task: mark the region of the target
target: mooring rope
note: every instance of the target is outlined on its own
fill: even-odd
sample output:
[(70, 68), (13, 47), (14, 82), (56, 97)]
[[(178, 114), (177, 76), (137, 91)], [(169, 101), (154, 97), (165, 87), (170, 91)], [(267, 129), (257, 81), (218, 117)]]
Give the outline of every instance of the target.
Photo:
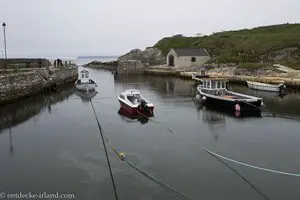
[(233, 172), (235, 173), (244, 181), (249, 185), (259, 194), (266, 200), (269, 200), (269, 198), (253, 184), (246, 178), (235, 169), (221, 159), (213, 154), (211, 154), (214, 158), (223, 164), (227, 167)]
[(180, 192), (179, 192), (175, 189), (169, 185), (165, 183), (164, 183), (155, 177), (151, 175), (143, 170), (139, 168), (134, 164), (129, 161), (126, 156), (124, 152), (121, 152), (119, 151), (115, 148), (107, 137), (105, 137), (105, 140), (108, 144), (110, 148), (114, 151), (121, 161), (123, 161), (138, 172), (140, 173), (149, 179), (153, 181), (159, 185), (172, 192), (183, 199), (190, 200), (192, 199), (188, 197), (188, 196)]
[[(112, 144), (109, 139), (109, 138), (104, 136), (101, 126), (100, 127), (99, 129), (101, 134), (102, 140), (104, 143), (107, 142), (108, 146), (114, 151), (121, 161), (123, 161), (129, 166), (149, 179), (153, 181), (159, 185), (172, 192), (176, 195), (183, 199), (188, 200), (193, 200), (190, 198), (186, 195), (178, 191), (169, 185), (165, 183), (164, 183), (155, 177), (151, 175), (143, 170), (139, 168), (128, 160), (124, 152), (121, 152), (116, 149)], [(91, 104), (93, 108), (94, 113), (96, 116), (96, 113), (93, 105), (91, 100)], [(98, 117), (96, 117), (98, 123)], [(112, 180), (114, 186), (114, 182), (112, 178)], [(107, 156), (107, 151), (105, 151), (106, 153)], [(107, 105), (109, 104), (105, 104), (103, 105)], [(99, 124), (100, 126), (100, 122)], [(106, 150), (106, 147), (105, 148)], [(109, 163), (109, 160), (108, 161)], [(109, 165), (110, 167), (110, 164)]]
[(118, 196), (116, 186), (113, 175), (110, 162), (108, 155), (107, 150), (104, 139), (102, 127), (101, 126), (98, 118), (93, 104), (91, 100), (90, 99), (90, 103), (96, 119), (98, 127), (102, 140), (103, 145), (105, 152), (105, 154), (109, 170), (112, 183), (115, 199), (118, 200)]
[(261, 117), (269, 117), (280, 118), (287, 119), (295, 121), (299, 121), (300, 120), (291, 117), (279, 114), (271, 111), (264, 106), (264, 109), (263, 109), (260, 107), (259, 107), (247, 102), (243, 102), (258, 109), (262, 112), (263, 112), (271, 115), (265, 115)]
[[(269, 200), (269, 198), (261, 191), (254, 185), (248, 180), (243, 176), (236, 170), (232, 167), (230, 166), (219, 157), (213, 152), (215, 154), (211, 154), (211, 152), (212, 151), (210, 151), (202, 146), (201, 146), (198, 144), (179, 134), (175, 133), (174, 131), (167, 127), (165, 127), (169, 132), (174, 134), (190, 143), (195, 146), (197, 146), (199, 147), (207, 153), (216, 159), (227, 167), (232, 171), (235, 173), (243, 180), (248, 184), (260, 195), (266, 200)], [(138, 113), (144, 117), (146, 117), (151, 121), (155, 123), (161, 125), (156, 121), (154, 120), (149, 118), (141, 113)]]
[[(173, 130), (168, 127), (163, 125), (155, 120), (150, 118), (142, 113), (138, 111), (139, 112), (137, 113), (146, 118), (150, 121), (167, 129), (169, 132), (174, 134), (178, 136), (195, 146), (197, 146), (201, 148), (203, 150), (208, 153), (211, 153), (220, 158), (236, 164), (246, 167), (262, 171), (278, 174), (292, 176), (296, 177), (300, 177), (300, 174), (281, 171), (265, 168), (249, 164), (229, 158), (225, 156), (221, 155), (209, 150), (203, 146), (201, 146), (198, 144), (181, 135), (182, 134), (178, 134)], [(285, 118), (288, 119), (295, 120), (297, 119), (289, 118)], [(276, 115), (277, 114), (273, 113), (274, 114)]]
[[(300, 177), (300, 174), (287, 172), (275, 170), (270, 169), (257, 166), (252, 165), (239, 161), (226, 157), (209, 150), (203, 146), (200, 145), (192, 141), (180, 134), (178, 134), (170, 128), (166, 127), (169, 132), (174, 134), (178, 136), (195, 146), (197, 146), (201, 148), (203, 150), (212, 155), (214, 155), (218, 157), (231, 162), (237, 164), (247, 167), (263, 171), (270, 172), (278, 174), (293, 176)], [(138, 113), (148, 118), (151, 121), (158, 124), (158, 122), (151, 119), (141, 113)]]
[(218, 157), (224, 160), (226, 160), (230, 162), (244, 166), (250, 168), (258, 170), (263, 171), (269, 172), (277, 174), (285, 175), (297, 177), (300, 177), (300, 174), (287, 172), (275, 170), (270, 169), (257, 166), (252, 165), (239, 161), (226, 157), (211, 151), (205, 148), (201, 148), (205, 151), (210, 154)]

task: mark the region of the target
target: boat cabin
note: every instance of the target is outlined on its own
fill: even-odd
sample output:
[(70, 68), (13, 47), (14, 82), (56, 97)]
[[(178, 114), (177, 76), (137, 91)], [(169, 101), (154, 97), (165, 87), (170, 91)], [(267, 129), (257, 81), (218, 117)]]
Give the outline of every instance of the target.
[(86, 70), (82, 70), (81, 72), (80, 70), (79, 79), (80, 81), (81, 79), (81, 83), (89, 82), (89, 72)]
[(206, 74), (206, 70), (203, 68), (200, 69), (200, 74), (201, 76), (205, 76)]
[(227, 79), (215, 78), (213, 79), (202, 79), (201, 81), (202, 85), (201, 83), (201, 89), (212, 90), (218, 90), (222, 89), (226, 90), (227, 88), (227, 84), (228, 80)]
[(132, 91), (127, 91), (124, 93), (119, 95), (120, 97), (121, 98), (125, 100), (127, 99), (132, 103), (134, 104), (138, 104), (143, 98), (142, 98), (140, 93), (138, 91), (130, 90)]

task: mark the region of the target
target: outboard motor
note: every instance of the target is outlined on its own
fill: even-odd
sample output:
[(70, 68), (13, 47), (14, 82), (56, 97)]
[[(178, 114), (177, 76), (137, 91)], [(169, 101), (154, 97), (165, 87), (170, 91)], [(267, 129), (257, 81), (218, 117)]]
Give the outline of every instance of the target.
[(285, 88), (286, 90), (286, 86), (285, 85), (281, 85), (279, 89), (279, 97), (283, 98), (286, 94), (287, 94)]
[(139, 104), (141, 110), (146, 111), (144, 112), (149, 112), (150, 111), (148, 105), (147, 107), (147, 102), (146, 101), (142, 99), (140, 102), (140, 106)]

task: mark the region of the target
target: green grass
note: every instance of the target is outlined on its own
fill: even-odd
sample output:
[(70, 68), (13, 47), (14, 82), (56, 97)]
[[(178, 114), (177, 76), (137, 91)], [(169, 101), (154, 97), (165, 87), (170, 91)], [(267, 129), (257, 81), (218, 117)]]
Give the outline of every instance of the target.
[(292, 47), (298, 47), (300, 50), (300, 24), (280, 24), (282, 25), (277, 25), (261, 27), (250, 29), (246, 29), (234, 31), (219, 32), (208, 36), (198, 37), (167, 37), (157, 42), (154, 46), (155, 47), (161, 50), (165, 56), (171, 48), (197, 47), (202, 48), (206, 48), (213, 58), (210, 62), (229, 63), (229, 62), (240, 63), (248, 63), (246, 62), (256, 63), (262, 60), (261, 56), (277, 50)]

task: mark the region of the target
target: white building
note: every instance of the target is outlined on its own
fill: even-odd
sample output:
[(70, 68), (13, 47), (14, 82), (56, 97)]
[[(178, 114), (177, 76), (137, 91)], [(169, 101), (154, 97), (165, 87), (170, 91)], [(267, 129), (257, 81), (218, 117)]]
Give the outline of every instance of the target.
[(181, 68), (183, 67), (200, 66), (207, 62), (209, 59), (210, 61), (210, 56), (208, 52), (205, 49), (201, 48), (180, 48), (178, 49), (171, 49), (167, 55), (167, 65), (171, 67)]

